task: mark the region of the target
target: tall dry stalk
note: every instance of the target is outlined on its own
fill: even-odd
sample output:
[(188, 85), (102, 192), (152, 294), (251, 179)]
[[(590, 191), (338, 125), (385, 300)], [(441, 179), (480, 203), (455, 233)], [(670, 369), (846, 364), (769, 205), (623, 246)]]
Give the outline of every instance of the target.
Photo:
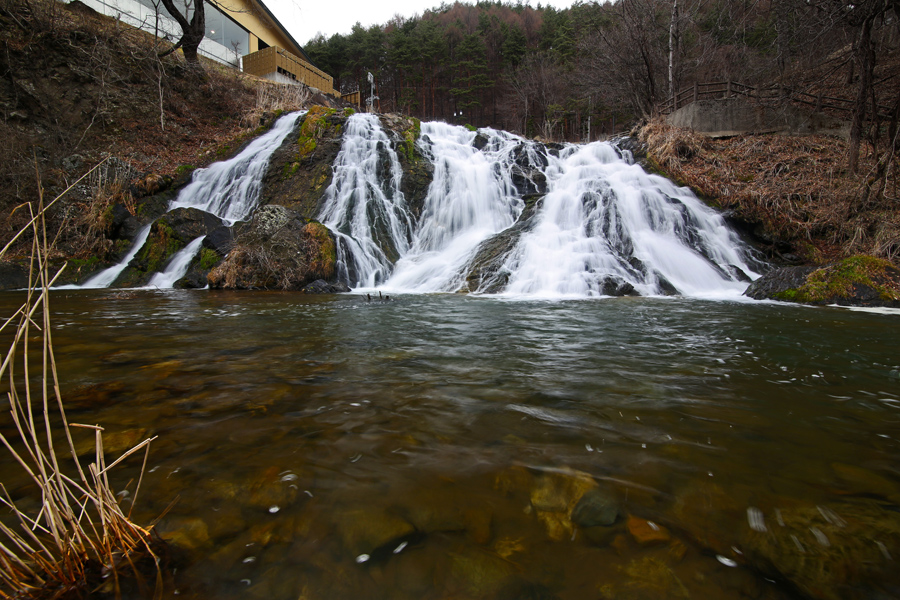
[[(39, 182), (37, 207), (27, 204), (32, 219), (0, 253), (1, 260), (15, 240), (29, 230), (32, 235), (31, 271), (24, 304), (0, 326), (0, 332), (10, 329), (12, 341), (0, 364), (0, 382), (5, 377), (9, 384), (8, 399), (15, 433), (10, 439), (0, 432), (0, 441), (41, 493), (41, 507), (36, 514), (28, 514), (18, 508), (10, 493), (0, 483), (0, 504), (8, 509), (12, 517), (10, 525), (0, 521), (0, 598), (61, 597), (69, 593), (90, 594), (89, 581), (98, 575), (105, 588), (119, 595), (118, 565), (135, 563), (142, 556), (154, 557), (149, 531), (133, 523), (119, 505), (109, 481), (109, 471), (128, 457), (143, 450), (145, 467), (152, 438), (145, 440), (108, 465), (104, 453), (101, 427), (68, 423), (61, 395), (52, 339), (49, 289), (65, 267), (51, 277), (48, 260), (53, 243), (47, 236), (45, 213), (65, 192), (45, 206)], [(85, 427), (94, 431), (96, 458), (85, 471), (77, 458), (70, 427)], [(33, 364), (38, 363), (34, 347), (35, 331), (40, 332), (40, 349), (39, 383)], [(157, 562), (157, 593), (162, 594), (161, 575)], [(139, 492), (143, 469), (134, 496)], [(66, 466), (69, 457), (75, 466)]]

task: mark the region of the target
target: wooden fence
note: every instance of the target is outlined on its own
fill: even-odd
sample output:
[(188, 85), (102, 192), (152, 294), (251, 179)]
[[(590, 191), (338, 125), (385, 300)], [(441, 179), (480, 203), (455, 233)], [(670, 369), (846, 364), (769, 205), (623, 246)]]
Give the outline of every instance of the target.
[[(683, 89), (658, 107), (661, 114), (669, 114), (698, 100), (711, 99), (721, 99), (742, 96), (764, 102), (790, 102), (812, 107), (817, 112), (828, 110), (852, 116), (855, 104), (854, 100), (811, 94), (782, 86), (755, 87), (731, 81), (726, 82), (698, 83)], [(890, 119), (891, 107), (878, 105), (877, 110), (878, 119)], [(868, 119), (873, 119), (872, 111), (869, 111)]]
[(243, 68), (244, 72), (263, 77), (276, 73), (293, 80), (298, 81), (332, 96), (340, 96), (333, 88), (333, 80), (331, 76), (289, 52), (277, 46), (271, 46), (250, 54), (243, 57)]

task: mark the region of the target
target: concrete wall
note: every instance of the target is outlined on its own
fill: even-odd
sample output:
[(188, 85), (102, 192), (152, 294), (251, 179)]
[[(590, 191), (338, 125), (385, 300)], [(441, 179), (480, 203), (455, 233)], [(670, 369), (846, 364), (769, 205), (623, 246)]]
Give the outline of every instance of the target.
[(667, 116), (667, 122), (673, 126), (689, 128), (712, 137), (724, 137), (748, 133), (778, 133), (790, 135), (805, 135), (820, 134), (831, 135), (849, 139), (849, 122), (841, 121), (823, 114), (806, 111), (790, 105), (775, 107), (756, 105), (743, 98), (729, 98), (713, 100), (699, 100), (681, 108)]

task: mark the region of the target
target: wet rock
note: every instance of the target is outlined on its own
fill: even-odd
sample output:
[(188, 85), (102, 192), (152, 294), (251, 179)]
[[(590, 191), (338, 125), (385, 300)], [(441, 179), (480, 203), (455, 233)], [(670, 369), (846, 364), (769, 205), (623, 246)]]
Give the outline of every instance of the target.
[(0, 290), (22, 289), (28, 286), (28, 271), (27, 267), (21, 264), (4, 260), (0, 262)]
[(202, 244), (204, 248), (210, 249), (216, 252), (219, 256), (224, 257), (229, 253), (234, 243), (234, 235), (233, 228), (228, 226), (223, 225), (214, 229), (208, 233)]
[(483, 150), (490, 142), (490, 138), (484, 134), (479, 131), (472, 142), (472, 146), (477, 150)]
[(178, 208), (167, 213), (153, 223), (148, 238), (118, 280), (117, 284), (131, 286), (145, 285), (155, 273), (163, 271), (171, 258), (193, 240), (223, 226), (223, 221), (214, 215), (195, 208)]
[(268, 289), (301, 290), (310, 283), (320, 279), (329, 283), (335, 281), (337, 253), (334, 239), (330, 231), (322, 224), (304, 218), (294, 211), (281, 206), (264, 206), (257, 210), (250, 222), (242, 225), (238, 228), (234, 245), (226, 258), (209, 273), (208, 280), (211, 288), (226, 289)]
[(329, 283), (321, 279), (319, 279), (307, 285), (301, 289), (301, 293), (312, 294), (326, 294), (347, 293), (352, 290), (345, 284), (341, 282)]
[(581, 529), (584, 537), (590, 545), (598, 547), (605, 547), (611, 544), (620, 531), (620, 527), (604, 526), (594, 526)]
[(208, 544), (209, 537), (207, 524), (201, 519), (197, 518), (173, 517), (167, 519), (155, 529), (164, 540), (183, 549), (190, 550), (196, 550)]
[(619, 277), (611, 276), (604, 278), (600, 286), (601, 294), (608, 296), (620, 297), (625, 296), (638, 296), (639, 294), (632, 284)]
[(494, 554), (476, 547), (463, 546), (450, 553), (451, 567), (451, 575), (456, 585), (472, 596), (478, 598), (495, 596), (508, 584), (510, 577), (516, 573), (514, 565)]
[(743, 294), (747, 296), (758, 300), (774, 298), (778, 294), (782, 293), (790, 289), (798, 288), (805, 283), (807, 276), (814, 271), (817, 267), (801, 266), (775, 268), (752, 283)]
[(900, 307), (900, 270), (889, 261), (867, 256), (854, 256), (820, 268), (798, 267), (785, 267), (771, 271), (751, 284), (745, 292), (747, 296), (756, 299), (768, 299), (809, 304), (835, 304), (851, 306), (877, 306)]
[(466, 276), (465, 289), (471, 292), (496, 293), (504, 290), (508, 282), (511, 273), (504, 265), (520, 239), (521, 235), (533, 229), (536, 221), (535, 217), (541, 204), (542, 198), (530, 197), (526, 199), (526, 206), (516, 223), (511, 227), (481, 243), (478, 248), (474, 257), (470, 262)]
[(335, 515), (336, 521), (335, 525), (347, 551), (356, 557), (363, 555), (371, 555), (383, 547), (396, 543), (415, 532), (413, 525), (406, 520), (383, 509), (373, 507), (344, 510), (338, 510)]
[(260, 197), (260, 205), (281, 205), (294, 211), (302, 218), (310, 219), (317, 215), (324, 192), (331, 183), (333, 174), (332, 165), (340, 150), (343, 131), (347, 117), (343, 112), (323, 106), (312, 106), (304, 118), (298, 122), (297, 127), (285, 140), (281, 147), (273, 153), (264, 179)]
[(599, 526), (611, 526), (617, 521), (619, 514), (618, 502), (613, 494), (608, 490), (596, 488), (586, 492), (579, 501), (572, 513), (572, 522), (583, 528), (589, 528)]
[(586, 492), (597, 487), (597, 484), (589, 474), (567, 469), (559, 472), (552, 472), (543, 474), (537, 478), (530, 494), (531, 503), (539, 520), (543, 523), (550, 538), (559, 541), (570, 538), (573, 531), (571, 516), (575, 508)]
[(642, 162), (647, 156), (647, 147), (646, 143), (641, 142), (638, 138), (629, 136), (622, 136), (611, 139), (610, 141), (616, 148), (619, 152), (620, 156), (623, 156), (625, 152), (629, 153), (635, 162)]
[(637, 543), (644, 546), (664, 543), (670, 540), (671, 536), (666, 528), (654, 522), (636, 517), (632, 515), (627, 518), (626, 525), (629, 533)]
[(839, 504), (780, 509), (777, 513), (766, 515), (765, 530), (754, 530), (745, 525), (741, 528), (745, 536), (741, 545), (747, 561), (753, 568), (770, 576), (785, 578), (809, 597), (829, 600), (881, 598), (895, 597), (900, 587), (900, 574), (896, 568), (896, 557), (900, 555), (900, 521), (893, 510), (888, 510), (876, 501), (857, 504)]

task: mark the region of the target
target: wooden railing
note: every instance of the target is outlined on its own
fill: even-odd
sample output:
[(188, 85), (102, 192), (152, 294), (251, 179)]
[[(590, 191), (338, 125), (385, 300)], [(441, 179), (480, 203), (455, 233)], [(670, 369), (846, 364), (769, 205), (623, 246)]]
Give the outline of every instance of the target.
[[(815, 95), (778, 85), (759, 88), (731, 81), (726, 82), (698, 83), (683, 89), (666, 101), (660, 104), (658, 108), (661, 114), (669, 114), (696, 101), (706, 99), (721, 99), (742, 96), (765, 102), (791, 102), (813, 107), (815, 112), (826, 110), (835, 111), (848, 115), (852, 115), (856, 102), (852, 100), (821, 95)], [(881, 119), (890, 119), (891, 107), (878, 105), (877, 116)], [(874, 118), (870, 110), (868, 119)]]

